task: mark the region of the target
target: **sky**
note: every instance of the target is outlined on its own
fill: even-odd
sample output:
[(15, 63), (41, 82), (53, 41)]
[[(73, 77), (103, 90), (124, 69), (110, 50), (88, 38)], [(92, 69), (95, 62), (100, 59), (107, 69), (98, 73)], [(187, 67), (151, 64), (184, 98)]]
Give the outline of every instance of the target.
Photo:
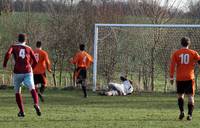
[[(177, 7), (185, 12), (187, 12), (189, 10), (188, 7), (188, 6), (190, 3), (191, 2), (195, 3), (196, 2), (200, 0), (169, 0), (170, 3), (175, 5), (173, 6), (176, 7)], [(154, 0), (156, 1), (160, 1), (161, 3), (161, 5), (165, 3), (167, 0)], [(81, 0), (72, 0), (76, 3), (80, 1)], [(126, 0), (115, 0), (118, 1), (128, 1)], [(137, 0), (140, 1), (144, 1), (142, 0)]]
[[(192, 1), (194, 3), (200, 0), (169, 0), (170, 3), (175, 3), (175, 6), (181, 9), (184, 10), (188, 8), (189, 3)], [(161, 1), (161, 3), (163, 3), (168, 0), (156, 0), (156, 1)], [(126, 1), (126, 0), (116, 0), (116, 1)], [(77, 2), (81, 0), (73, 0)], [(141, 1), (143, 1), (141, 0)], [(95, 0), (94, 0), (95, 1)], [(139, 0), (140, 1), (140, 0)]]
[(184, 11), (185, 12), (189, 11), (188, 7), (191, 3), (192, 2), (194, 4), (200, 0), (178, 0), (176, 1), (180, 1), (177, 5), (179, 4), (180, 5), (179, 8), (180, 9)]
[[(189, 11), (188, 7), (192, 1), (193, 4), (197, 2), (198, 1), (200, 0), (169, 0), (169, 2), (172, 6), (173, 4), (173, 7), (179, 8), (179, 9), (184, 11), (185, 12)], [(159, 0), (161, 1), (161, 5), (165, 3), (167, 0)]]
[(194, 2), (198, 0), (169, 0), (172, 2), (176, 1), (175, 2), (175, 5), (182, 10), (188, 9), (188, 4), (189, 6), (190, 2)]

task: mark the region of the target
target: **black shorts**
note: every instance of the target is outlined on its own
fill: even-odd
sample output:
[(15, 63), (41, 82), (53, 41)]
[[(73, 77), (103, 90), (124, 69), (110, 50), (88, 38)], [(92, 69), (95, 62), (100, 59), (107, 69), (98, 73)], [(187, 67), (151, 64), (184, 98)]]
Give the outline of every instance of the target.
[(37, 84), (42, 84), (46, 85), (47, 84), (46, 75), (45, 73), (41, 74), (34, 74), (34, 83)]
[(81, 80), (85, 80), (87, 77), (87, 72), (86, 68), (77, 68), (78, 76), (77, 74), (77, 79)]
[(176, 81), (177, 89), (177, 93), (180, 94), (190, 94), (194, 95), (195, 91), (195, 89), (194, 80), (190, 80), (186, 81)]

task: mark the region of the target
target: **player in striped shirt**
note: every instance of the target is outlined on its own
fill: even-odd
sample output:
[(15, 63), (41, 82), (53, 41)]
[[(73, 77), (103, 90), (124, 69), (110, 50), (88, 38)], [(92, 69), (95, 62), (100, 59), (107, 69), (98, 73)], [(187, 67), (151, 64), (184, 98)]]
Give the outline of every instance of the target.
[(181, 42), (182, 48), (174, 52), (171, 59), (170, 72), (170, 80), (171, 84), (175, 83), (174, 82), (174, 73), (176, 70), (176, 82), (178, 98), (178, 104), (180, 112), (179, 118), (181, 121), (184, 117), (184, 94), (186, 94), (188, 98), (188, 113), (187, 120), (192, 120), (192, 115), (194, 107), (194, 102), (195, 86), (194, 77), (195, 79), (194, 72), (194, 67), (197, 62), (200, 64), (200, 57), (198, 53), (196, 51), (189, 49), (189, 47), (191, 43), (189, 38), (185, 37), (184, 36), (181, 40)]
[(11, 45), (11, 46), (8, 50), (4, 58), (3, 67), (5, 68), (7, 67), (7, 63), (11, 55), (13, 55), (15, 62), (14, 69), (13, 82), (15, 91), (16, 101), (19, 108), (18, 118), (19, 117), (24, 117), (25, 115), (24, 111), (24, 107), (22, 99), (21, 88), (22, 82), (27, 88), (28, 86), (29, 90), (31, 93), (34, 103), (34, 107), (38, 116), (42, 115), (41, 114), (40, 108), (39, 105), (37, 92), (36, 92), (34, 83), (33, 78), (33, 73), (32, 68), (34, 68), (36, 66), (37, 62), (35, 58), (33, 50), (28, 46), (26, 44), (26, 35), (24, 34), (19, 34), (18, 37), (18, 43)]

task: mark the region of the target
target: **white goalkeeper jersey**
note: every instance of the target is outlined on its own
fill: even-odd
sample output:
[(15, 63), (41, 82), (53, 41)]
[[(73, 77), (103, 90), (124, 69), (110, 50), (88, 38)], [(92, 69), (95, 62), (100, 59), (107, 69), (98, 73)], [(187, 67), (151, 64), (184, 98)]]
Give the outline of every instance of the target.
[(122, 82), (122, 84), (114, 83), (110, 82), (109, 85), (112, 85), (119, 91), (124, 95), (125, 95), (129, 94), (133, 92), (133, 87), (129, 80), (125, 80), (127, 81)]
[(124, 88), (124, 95), (125, 95), (129, 94), (133, 92), (133, 87), (129, 80), (127, 80), (122, 83)]

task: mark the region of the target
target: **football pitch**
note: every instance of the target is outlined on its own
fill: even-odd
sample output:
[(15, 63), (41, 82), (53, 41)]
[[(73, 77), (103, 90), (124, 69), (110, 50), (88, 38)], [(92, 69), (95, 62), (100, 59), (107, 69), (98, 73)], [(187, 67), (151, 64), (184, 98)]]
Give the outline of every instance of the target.
[[(25, 110), (26, 116), (23, 118), (17, 118), (18, 109), (15, 100), (13, 90), (9, 89), (5, 90), (0, 90), (0, 127), (3, 128), (189, 128), (200, 128), (200, 99), (199, 95), (196, 95), (196, 103), (192, 121), (187, 121), (185, 117), (184, 120), (180, 121), (178, 119), (178, 115), (179, 113), (176, 100), (176, 94), (149, 93), (138, 93), (130, 96), (124, 97), (115, 96), (117, 97), (111, 97), (99, 96), (93, 92), (89, 92), (89, 97), (86, 99), (82, 97), (82, 92), (79, 90), (68, 91), (57, 89), (56, 90), (50, 89), (45, 92), (45, 102), (40, 104), (42, 112), (42, 116), (40, 117), (37, 116), (34, 110), (31, 97), (27, 90), (23, 90), (23, 97), (25, 106)], [(185, 107), (187, 111), (187, 102), (185, 102)]]

